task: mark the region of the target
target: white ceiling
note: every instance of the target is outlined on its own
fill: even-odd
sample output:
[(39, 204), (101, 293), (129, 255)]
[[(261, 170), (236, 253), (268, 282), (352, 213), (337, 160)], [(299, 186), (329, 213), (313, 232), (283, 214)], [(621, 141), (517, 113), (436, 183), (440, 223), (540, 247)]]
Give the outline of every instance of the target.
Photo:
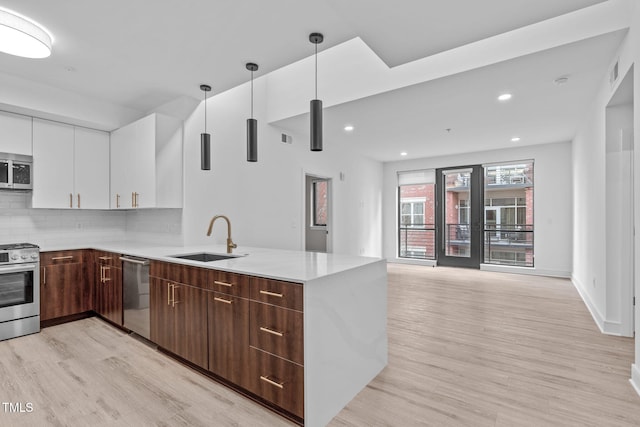
[[(324, 109), (324, 145), (338, 144), (358, 150), (379, 161), (387, 161), (435, 156), (527, 145), (571, 141), (597, 89), (605, 79), (608, 64), (625, 33), (620, 31), (492, 65), (342, 104)], [(308, 113), (274, 123), (295, 135), (308, 133), (309, 121)], [(497, 96), (504, 92), (512, 93), (512, 99), (506, 102), (497, 101)], [(553, 81), (564, 76), (570, 79), (560, 86)], [(343, 127), (348, 124), (354, 126), (353, 132), (346, 132)], [(522, 138), (517, 144), (510, 140), (515, 136)], [(400, 152), (407, 152), (407, 157), (401, 156)]]
[[(209, 83), (215, 94), (247, 81), (250, 75), (243, 65), (250, 60), (260, 65), (257, 77), (313, 54), (313, 47), (308, 40), (309, 32), (320, 31), (326, 36), (321, 51), (358, 36), (391, 67), (587, 7), (623, 0), (484, 0), (427, 1), (423, 0), (329, 0), (323, 1), (297, 0), (130, 0), (86, 1), (0, 0), (0, 5), (28, 16), (46, 26), (54, 36), (53, 56), (39, 60), (23, 59), (0, 53), (0, 73), (12, 75), (144, 112), (184, 96), (201, 99), (200, 83)], [(326, 109), (325, 140), (349, 144), (380, 160), (395, 160), (400, 149), (410, 152), (412, 157), (497, 147), (504, 138), (519, 133), (528, 144), (569, 139), (575, 131), (577, 116), (596, 88), (622, 36), (618, 33), (580, 42)], [(495, 91), (506, 86), (516, 95), (509, 105), (494, 104)], [(278, 124), (307, 133), (304, 115)], [(570, 83), (558, 88), (550, 82), (561, 74), (571, 74)], [(358, 128), (349, 136), (336, 132), (348, 120)]]

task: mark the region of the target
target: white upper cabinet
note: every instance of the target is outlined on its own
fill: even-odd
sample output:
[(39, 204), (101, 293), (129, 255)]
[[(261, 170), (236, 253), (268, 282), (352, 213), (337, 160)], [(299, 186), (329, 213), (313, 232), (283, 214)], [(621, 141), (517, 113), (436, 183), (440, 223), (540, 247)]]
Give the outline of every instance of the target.
[(33, 118), (33, 128), (34, 185), (32, 203), (33, 208), (60, 208), (109, 209), (109, 133)]
[(155, 113), (112, 132), (111, 137), (111, 196), (110, 201), (112, 209), (153, 208), (153, 207), (174, 208), (182, 207), (182, 121), (171, 117)]
[(33, 152), (32, 149), (32, 117), (4, 112), (0, 112), (0, 152), (27, 155), (31, 156)]
[(76, 196), (76, 207), (86, 209), (109, 209), (109, 133), (85, 128), (76, 127), (74, 145), (74, 188)]

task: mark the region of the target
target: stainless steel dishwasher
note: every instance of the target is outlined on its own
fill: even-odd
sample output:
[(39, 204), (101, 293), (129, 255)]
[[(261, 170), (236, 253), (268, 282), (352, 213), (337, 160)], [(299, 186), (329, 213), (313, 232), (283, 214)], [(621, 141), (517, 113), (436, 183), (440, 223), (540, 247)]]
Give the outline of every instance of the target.
[(123, 268), (123, 309), (124, 321), (123, 326), (128, 329), (145, 338), (150, 339), (149, 289), (149, 260), (131, 257), (120, 257)]

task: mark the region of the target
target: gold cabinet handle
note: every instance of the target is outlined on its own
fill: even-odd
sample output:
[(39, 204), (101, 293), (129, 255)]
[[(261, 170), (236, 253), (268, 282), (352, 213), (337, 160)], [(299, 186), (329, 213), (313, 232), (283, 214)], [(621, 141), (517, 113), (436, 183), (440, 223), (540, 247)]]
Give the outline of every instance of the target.
[(284, 336), (283, 335), (283, 333), (264, 327), (260, 327), (260, 330), (267, 333), (280, 337)]
[(217, 281), (214, 281), (214, 284), (222, 285), (223, 286), (232, 287), (233, 285), (234, 284), (230, 283), (219, 281), (215, 280)]
[(73, 259), (73, 256), (62, 256), (60, 257), (52, 257), (51, 260), (54, 261), (60, 260)]
[(167, 305), (171, 305), (171, 287), (174, 286), (170, 283), (167, 283)]
[(80, 208), (81, 208), (81, 197), (79, 193), (77, 195), (77, 207)]
[(174, 306), (180, 302), (181, 301), (176, 301), (175, 296), (175, 292), (176, 288), (179, 288), (179, 286), (176, 286), (175, 284), (173, 285), (172, 286), (172, 307), (176, 307)]
[(46, 266), (41, 267), (43, 268), (43, 283), (41, 284), (46, 285)]
[(103, 257), (99, 257), (99, 259), (105, 261), (110, 260), (113, 258), (109, 256), (101, 256)]
[(217, 297), (214, 297), (214, 300), (220, 302), (228, 304), (232, 304), (232, 301), (230, 300), (225, 299)]
[(281, 298), (283, 298), (283, 294), (281, 293), (277, 293), (264, 290), (259, 290), (260, 294), (276, 297)]
[(72, 208), (73, 208), (73, 194), (71, 193), (68, 195), (70, 196), (69, 201), (69, 207)]
[(139, 193), (136, 192), (134, 193), (135, 197), (135, 206), (136, 208), (139, 207), (138, 200)]
[(116, 194), (116, 208), (120, 208), (120, 195), (118, 194)]
[(100, 266), (101, 270), (101, 282), (107, 284), (105, 283), (111, 280), (111, 278), (107, 276), (107, 271), (110, 271), (110, 267), (108, 266)]
[(260, 376), (260, 379), (265, 382), (278, 388), (283, 389), (284, 387), (284, 383), (280, 383), (272, 380), (265, 376)]
[(133, 191), (131, 194), (132, 199), (131, 200), (131, 206), (134, 207), (135, 207), (135, 196)]

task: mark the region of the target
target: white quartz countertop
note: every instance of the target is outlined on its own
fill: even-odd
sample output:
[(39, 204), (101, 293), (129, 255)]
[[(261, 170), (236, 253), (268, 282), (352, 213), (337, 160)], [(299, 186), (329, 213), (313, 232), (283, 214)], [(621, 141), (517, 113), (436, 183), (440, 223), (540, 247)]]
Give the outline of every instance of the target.
[(170, 257), (174, 255), (189, 254), (204, 252), (226, 255), (226, 245), (180, 246), (163, 246), (132, 242), (104, 242), (86, 245), (51, 247), (41, 247), (41, 251), (81, 249), (93, 249), (107, 251), (125, 255), (181, 264), (289, 281), (305, 282), (385, 260), (379, 258), (348, 255), (249, 247), (240, 246), (233, 250), (233, 255), (241, 255), (230, 259), (208, 262), (186, 260)]

